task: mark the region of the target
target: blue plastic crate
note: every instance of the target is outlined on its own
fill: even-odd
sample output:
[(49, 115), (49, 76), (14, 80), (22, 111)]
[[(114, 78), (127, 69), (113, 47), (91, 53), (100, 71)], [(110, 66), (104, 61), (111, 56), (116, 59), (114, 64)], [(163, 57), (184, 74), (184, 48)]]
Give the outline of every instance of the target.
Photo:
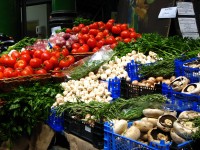
[(60, 116), (59, 117), (56, 113), (56, 109), (51, 109), (51, 112), (49, 117), (47, 121), (47, 123), (54, 131), (58, 132), (62, 132), (64, 129), (64, 114)]
[(177, 111), (180, 112), (187, 110), (192, 110), (200, 112), (200, 97), (199, 95), (191, 94), (187, 94), (179, 92), (174, 91), (171, 87), (166, 84), (162, 84), (162, 94), (166, 96), (170, 100), (167, 103), (166, 107), (169, 107), (169, 109), (172, 109)]
[(190, 83), (195, 83), (200, 81), (200, 69), (198, 68), (193, 68), (186, 66), (184, 66), (185, 63), (189, 63), (197, 60), (200, 58), (192, 58), (190, 59), (185, 61), (179, 60), (180, 59), (175, 60), (175, 74), (178, 78), (178, 76), (183, 76), (187, 77), (190, 81)]
[[(115, 133), (114, 133), (110, 122), (105, 122), (104, 125), (104, 150), (170, 150), (170, 145), (171, 147), (172, 142), (168, 143), (163, 142), (165, 141), (160, 141), (160, 143), (151, 143), (148, 145), (142, 143), (135, 140), (130, 139)], [(187, 146), (191, 144), (193, 141), (191, 140), (189, 141), (187, 141), (178, 145), (177, 145), (175, 149), (178, 149), (187, 150)]]
[(131, 62), (127, 63), (126, 70), (128, 74), (129, 78), (130, 76), (131, 81), (136, 80), (141, 80), (142, 78), (142, 74), (141, 76), (138, 72), (141, 66), (146, 65), (151, 65), (154, 63), (140, 64), (134, 62), (136, 61), (132, 60)]
[(108, 84), (108, 91), (111, 92), (111, 97), (114, 99), (116, 99), (120, 97), (121, 93), (121, 79), (116, 77), (112, 79), (109, 79)]

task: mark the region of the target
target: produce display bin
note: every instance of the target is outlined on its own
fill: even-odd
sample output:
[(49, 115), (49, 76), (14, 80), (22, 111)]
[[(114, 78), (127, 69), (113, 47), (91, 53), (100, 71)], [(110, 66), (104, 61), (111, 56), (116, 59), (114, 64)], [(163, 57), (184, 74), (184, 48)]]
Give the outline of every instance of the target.
[[(174, 145), (170, 142), (171, 143), (165, 143), (164, 141), (160, 141), (160, 143), (151, 143), (148, 145), (142, 143), (135, 140), (130, 139), (120, 135), (113, 132), (112, 127), (109, 125), (112, 123), (106, 122), (104, 124), (104, 150), (168, 150), (172, 149), (172, 147), (170, 146)], [(184, 150), (188, 150), (188, 146), (189, 147), (191, 148), (192, 140), (185, 142), (175, 146), (173, 146), (173, 150), (174, 149), (178, 150), (180, 149)]]
[(144, 65), (152, 65), (152, 63), (142, 64), (135, 63), (135, 62), (133, 59), (131, 62), (127, 63), (127, 66), (125, 68), (128, 74), (128, 75), (131, 79), (131, 81), (138, 80), (138, 81), (142, 79), (142, 75), (141, 74), (140, 75), (138, 71), (140, 68), (141, 67)]
[(104, 124), (102, 123), (95, 123), (94, 126), (92, 126), (88, 124), (83, 121), (76, 119), (73, 118), (67, 115), (65, 115), (64, 118), (64, 130), (65, 132), (73, 134), (82, 139), (87, 141), (92, 144), (95, 148), (102, 149), (103, 149), (104, 143)]
[(191, 58), (191, 59), (184, 61), (176, 59), (178, 60), (175, 60), (174, 64), (175, 62), (175, 74), (178, 78), (178, 76), (183, 76), (187, 77), (190, 81), (190, 83), (196, 83), (200, 81), (200, 69), (198, 68), (194, 68), (183, 65), (185, 64), (195, 62), (200, 64), (200, 59), (198, 58)]
[(49, 117), (47, 121), (47, 123), (54, 131), (58, 132), (62, 132), (64, 129), (64, 114), (60, 116), (56, 114), (56, 110), (55, 109), (51, 109), (51, 112)]
[(109, 79), (108, 84), (108, 91), (111, 92), (111, 97), (114, 99), (116, 99), (120, 97), (121, 93), (121, 79), (120, 79), (116, 77), (112, 79)]
[(155, 87), (151, 87), (143, 86), (134, 85), (130, 82), (127, 82), (124, 78), (122, 79), (121, 80), (121, 97), (126, 99), (135, 97), (143, 95), (152, 94), (158, 93), (162, 93), (162, 85), (160, 84), (155, 84)]
[(187, 94), (179, 92), (174, 91), (171, 87), (165, 84), (162, 84), (162, 94), (168, 97), (169, 98), (169, 102), (168, 100), (166, 107), (168, 107), (168, 109), (177, 110), (175, 111), (181, 112), (187, 110), (192, 110), (200, 112), (200, 97), (199, 95), (191, 94)]

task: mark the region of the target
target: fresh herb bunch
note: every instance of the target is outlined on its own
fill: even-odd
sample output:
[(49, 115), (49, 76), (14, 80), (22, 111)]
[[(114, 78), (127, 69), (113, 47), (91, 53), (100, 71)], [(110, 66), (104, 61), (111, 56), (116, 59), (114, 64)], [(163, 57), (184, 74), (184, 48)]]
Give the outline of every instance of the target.
[(61, 28), (63, 29), (57, 30), (56, 29), (55, 33), (65, 32), (66, 30), (66, 28)]
[(148, 54), (149, 51), (152, 51), (158, 54), (158, 56), (163, 59), (159, 61), (153, 65), (143, 66), (139, 69), (139, 74), (147, 78), (152, 76), (155, 77), (159, 76), (168, 77), (173, 76), (175, 67), (174, 66), (174, 60), (176, 59), (180, 59), (184, 60), (189, 59), (195, 57), (197, 57), (197, 55), (200, 51), (200, 39), (183, 38), (179, 36), (164, 37), (156, 33), (147, 33), (142, 35), (142, 38), (137, 39), (137, 40), (134, 44), (134, 49), (145, 54)]
[(31, 134), (33, 129), (40, 123), (42, 123), (46, 121), (50, 113), (50, 109), (52, 105), (55, 101), (55, 97), (57, 93), (62, 91), (61, 90), (60, 85), (56, 84), (51, 84), (51, 83), (43, 85), (39, 83), (34, 83), (34, 84), (26, 87), (24, 86), (20, 86), (19, 88), (15, 89), (8, 93), (1, 93), (0, 96), (1, 99), (6, 100), (6, 104), (1, 108), (0, 115), (1, 124), (0, 125), (0, 131), (1, 135), (5, 135), (0, 137), (0, 139), (5, 140), (9, 139), (14, 140), (22, 135), (29, 135)]
[(12, 49), (16, 50), (20, 51), (21, 49), (27, 47), (25, 46), (29, 46), (32, 45), (36, 42), (37, 38), (24, 37), (23, 39), (19, 41), (15, 44), (11, 46), (9, 46), (7, 51), (5, 52), (8, 53), (12, 50), (14, 50)]
[(80, 24), (88, 25), (94, 22), (89, 19), (84, 18), (80, 17), (76, 17), (78, 18), (75, 18), (73, 24), (74, 26), (78, 26)]
[(97, 122), (101, 122), (102, 120), (121, 119), (125, 119), (130, 120), (134, 119), (139, 118), (143, 115), (142, 113), (143, 109), (148, 108), (161, 108), (162, 105), (166, 102), (167, 98), (160, 94), (150, 94), (152, 95), (148, 95), (132, 98), (127, 100), (120, 98), (115, 101), (111, 103), (105, 103), (94, 101), (87, 103), (80, 102), (74, 103), (68, 102), (64, 104), (57, 107), (57, 111), (58, 115), (66, 114), (66, 113), (72, 116), (75, 116), (79, 118), (85, 118), (85, 115), (88, 114), (94, 115)]
[(134, 42), (127, 43), (123, 42), (119, 42), (115, 48), (114, 49), (115, 53), (116, 51), (115, 56), (118, 56), (116, 57), (120, 58), (127, 55), (129, 53), (133, 51), (135, 46), (134, 47)]
[[(200, 139), (200, 129), (198, 129), (197, 132), (195, 132), (192, 136), (193, 139), (195, 140)], [(198, 118), (195, 118), (193, 122), (195, 127), (196, 127), (200, 128), (200, 117), (196, 117)]]

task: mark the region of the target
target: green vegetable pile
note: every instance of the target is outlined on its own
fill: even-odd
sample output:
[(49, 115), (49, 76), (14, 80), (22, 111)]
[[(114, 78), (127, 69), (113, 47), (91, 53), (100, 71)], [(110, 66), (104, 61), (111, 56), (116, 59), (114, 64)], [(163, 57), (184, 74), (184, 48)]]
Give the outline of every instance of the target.
[(140, 74), (145, 78), (152, 77), (150, 76), (156, 77), (161, 76), (166, 77), (170, 77), (174, 75), (174, 60), (176, 59), (180, 59), (184, 60), (189, 59), (195, 57), (197, 57), (197, 55), (200, 51), (200, 39), (183, 38), (179, 36), (177, 36), (165, 37), (156, 33), (144, 33), (146, 34), (142, 34), (142, 38), (138, 38), (135, 42), (126, 43), (122, 43), (122, 42), (117, 45), (114, 50), (116, 51), (116, 56), (120, 57), (124, 56), (128, 53), (129, 53), (133, 50), (144, 53), (146, 55), (151, 51), (155, 52), (162, 60), (157, 61), (157, 63), (150, 65), (147, 66), (143, 65), (139, 71), (139, 75)]
[(80, 17), (76, 17), (78, 18), (75, 18), (73, 24), (74, 26), (78, 26), (80, 24), (88, 25), (92, 23), (92, 22), (94, 22), (89, 19), (84, 18)]
[(127, 100), (120, 98), (115, 101), (111, 103), (105, 103), (94, 101), (93, 101), (89, 103), (80, 102), (74, 103), (67, 102), (64, 104), (57, 107), (57, 111), (58, 115), (62, 115), (65, 111), (66, 112), (71, 116), (75, 116), (79, 118), (85, 118), (85, 115), (88, 114), (94, 115), (95, 117), (96, 122), (101, 122), (102, 120), (121, 119), (132, 120), (141, 117), (143, 109), (148, 108), (161, 108), (161, 107), (166, 101), (168, 99), (160, 94), (150, 94), (152, 95), (148, 95), (132, 98)]
[(15, 44), (11, 46), (9, 46), (6, 52), (7, 53), (8, 53), (12, 50), (14, 50), (12, 49), (16, 50), (20, 51), (21, 49), (27, 47), (25, 46), (30, 46), (34, 44), (36, 42), (37, 38), (24, 37), (24, 38)]
[[(198, 128), (197, 132), (194, 133), (192, 137), (194, 140), (200, 139), (200, 129), (199, 129)], [(200, 128), (200, 121), (200, 117), (198, 117), (193, 120), (194, 124), (195, 127), (199, 127)]]
[(0, 128), (0, 141), (5, 141), (9, 139), (11, 140), (11, 141), (16, 139), (22, 135), (30, 135), (35, 127), (40, 123), (47, 121), (47, 119), (50, 114), (50, 109), (52, 105), (55, 101), (55, 97), (58, 92), (60, 92), (61, 89), (59, 85), (50, 83), (44, 85), (37, 82), (33, 84), (30, 84), (30, 86), (21, 86), (18, 88), (14, 89), (9, 93), (0, 93), (0, 99), (4, 100), (6, 101), (5, 105), (1, 108), (0, 109), (0, 121), (1, 119)]

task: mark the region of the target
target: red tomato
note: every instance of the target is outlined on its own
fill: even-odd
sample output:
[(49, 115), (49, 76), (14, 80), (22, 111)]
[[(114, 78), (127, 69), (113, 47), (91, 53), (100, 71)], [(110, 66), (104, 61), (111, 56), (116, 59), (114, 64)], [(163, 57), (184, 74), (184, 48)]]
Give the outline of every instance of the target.
[(30, 70), (26, 69), (23, 69), (21, 72), (21, 76), (27, 76), (33, 74)]
[(122, 31), (127, 30), (128, 29), (128, 25), (124, 23), (125, 24), (121, 24), (120, 27)]
[(71, 55), (68, 55), (68, 56), (61, 60), (59, 64), (59, 66), (60, 68), (64, 68), (68, 67), (75, 62), (75, 58)]
[(56, 72), (60, 72), (61, 70), (61, 68), (59, 67), (55, 67), (54, 70)]
[(95, 22), (89, 25), (90, 30), (91, 29), (98, 29), (98, 24), (99, 23)]
[(57, 67), (59, 63), (58, 58), (56, 56), (52, 56), (49, 60), (53, 65), (55, 67)]
[(111, 30), (113, 34), (120, 34), (121, 32), (121, 28), (118, 26), (112, 26), (112, 29)]
[(72, 53), (77, 53), (78, 51), (78, 49), (77, 48), (73, 48), (71, 52)]
[(12, 67), (14, 67), (14, 65), (16, 62), (16, 58), (11, 56), (12, 57), (8, 57), (8, 59), (7, 66)]
[(115, 38), (113, 37), (115, 36), (108, 36), (106, 39), (106, 44), (111, 44), (116, 42)]
[(22, 54), (20, 58), (21, 60), (25, 60), (28, 64), (31, 58), (30, 54)]
[(65, 32), (67, 33), (71, 33), (73, 31), (69, 28), (66, 28)]
[(74, 33), (78, 33), (81, 29), (80, 27), (76, 26), (75, 25), (72, 29), (72, 30)]
[(42, 68), (43, 69), (35, 70), (35, 74), (47, 74), (47, 71), (46, 70)]
[(4, 77), (4, 75), (2, 71), (0, 71), (0, 79), (3, 79)]
[(21, 54), (19, 54), (21, 53), (17, 51), (13, 51), (11, 54), (12, 57), (19, 58)]
[(84, 43), (87, 42), (83, 39), (79, 39), (79, 41), (80, 45), (86, 44)]
[(109, 30), (105, 29), (104, 31), (103, 29), (103, 34), (105, 37), (109, 35)]
[(77, 53), (81, 53), (88, 52), (89, 51), (89, 47), (84, 46), (80, 46), (77, 51)]
[(28, 51), (30, 51), (30, 56), (33, 57), (33, 55), (36, 50), (34, 49)]
[(67, 48), (63, 48), (65, 49), (62, 49), (61, 53), (64, 57), (68, 55), (69, 55), (69, 50)]
[(7, 67), (9, 68), (5, 68), (3, 72), (3, 76), (6, 78), (11, 78), (12, 76), (13, 70), (14, 72), (13, 68)]
[(118, 36), (114, 38), (116, 39), (114, 40), (118, 41), (122, 41), (122, 37), (120, 36)]
[(109, 19), (108, 22), (110, 22), (114, 23), (116, 21), (113, 19)]
[(95, 29), (90, 29), (88, 34), (96, 36), (98, 34), (99, 30)]
[(68, 59), (62, 59), (59, 63), (59, 67), (61, 68), (65, 68), (70, 66), (70, 63)]
[(112, 27), (112, 26), (115, 24), (111, 22), (107, 22), (105, 25), (105, 28), (110, 31), (111, 31)]
[(130, 33), (131, 32), (135, 32), (135, 29), (133, 28), (129, 28)]
[(124, 42), (127, 43), (131, 42), (131, 39), (130, 38), (126, 38), (125, 37)]
[(87, 34), (89, 32), (89, 28), (90, 27), (86, 26), (82, 28), (81, 31), (82, 34)]
[(23, 69), (27, 70), (33, 74), (34, 71), (32, 67), (31, 66), (27, 66)]
[(50, 60), (45, 60), (43, 63), (43, 67), (48, 73), (48, 71), (53, 69), (54, 65)]
[(80, 43), (73, 43), (72, 45), (72, 49), (76, 48), (77, 49), (81, 46)]
[(80, 28), (83, 28), (85, 25), (81, 23), (77, 26)]
[(96, 46), (97, 42), (95, 38), (89, 38), (87, 42), (87, 44), (90, 48), (94, 48)]
[(131, 40), (132, 38), (136, 39), (137, 37), (137, 33), (135, 32), (130, 32), (130, 36)]
[(94, 47), (92, 51), (94, 52), (94, 53), (98, 51), (99, 51), (99, 47), (95, 47), (95, 49)]
[(70, 55), (69, 55), (65, 58), (67, 59), (71, 62), (69, 63), (72, 64), (76, 61), (75, 60), (74, 56)]
[(53, 50), (56, 51), (60, 51), (61, 47), (57, 45), (55, 45), (54, 47), (53, 45)]
[(41, 67), (42, 61), (41, 59), (37, 58), (32, 58), (29, 63), (32, 68), (37, 68)]
[(114, 43), (110, 45), (110, 48), (113, 49), (117, 46), (117, 43)]
[(95, 39), (98, 41), (102, 39), (104, 35), (102, 34), (104, 33), (100, 32), (96, 35)]
[(53, 55), (51, 56), (54, 56), (58, 58), (62, 57), (61, 56), (61, 52), (57, 51), (53, 51), (51, 54)]
[(106, 26), (104, 25), (106, 24), (102, 21), (99, 21), (98, 23), (97, 21), (99, 28)]
[(17, 69), (23, 69), (27, 66), (27, 62), (24, 60), (19, 60), (14, 64), (14, 68)]
[(42, 61), (49, 60), (51, 57), (51, 52), (47, 50), (45, 51), (41, 54), (41, 57)]
[(21, 50), (21, 55), (26, 54), (30, 54), (30, 51), (28, 50), (23, 50), (22, 52)]
[(36, 50), (33, 55), (33, 58), (41, 58), (41, 56), (43, 52), (42, 50)]
[(125, 30), (121, 32), (120, 35), (123, 39), (131, 37), (130, 36), (130, 32), (127, 30)]
[(82, 39), (83, 38), (83, 34), (82, 33), (78, 33), (78, 39)]
[(0, 72), (3, 72), (5, 68), (4, 66), (0, 66)]
[(83, 35), (83, 39), (86, 43), (87, 41), (90, 37), (89, 34), (85, 34)]
[(106, 40), (102, 39), (98, 41), (96, 45), (96, 46), (100, 48), (105, 44), (105, 41)]

